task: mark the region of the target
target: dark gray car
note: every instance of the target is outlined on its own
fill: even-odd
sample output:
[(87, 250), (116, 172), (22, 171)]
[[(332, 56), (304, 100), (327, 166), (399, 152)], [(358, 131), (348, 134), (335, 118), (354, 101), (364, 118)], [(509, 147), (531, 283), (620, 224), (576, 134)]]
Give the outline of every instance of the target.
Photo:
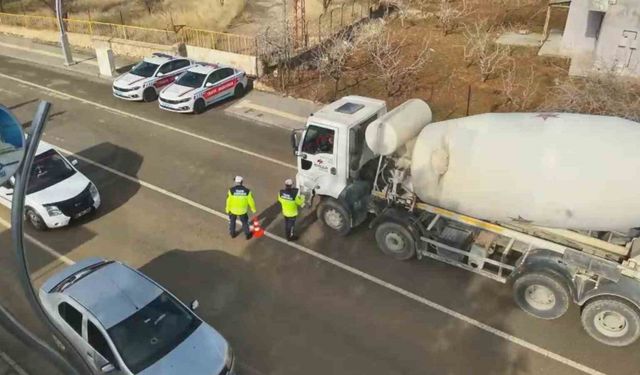
[(90, 258), (70, 266), (48, 279), (40, 289), (40, 297), (46, 311), (56, 325), (93, 367), (96, 373), (125, 374), (234, 375), (234, 358), (229, 344), (217, 331), (199, 318), (191, 311), (198, 306), (194, 300), (191, 310), (165, 289), (138, 271), (118, 262), (95, 258)]

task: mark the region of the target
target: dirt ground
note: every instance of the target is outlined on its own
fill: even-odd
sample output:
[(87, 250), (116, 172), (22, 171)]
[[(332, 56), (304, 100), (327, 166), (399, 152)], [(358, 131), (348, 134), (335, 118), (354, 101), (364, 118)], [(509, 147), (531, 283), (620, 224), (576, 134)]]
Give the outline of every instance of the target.
[[(464, 46), (466, 42), (461, 26), (445, 37), (435, 17), (424, 19), (406, 19), (403, 26), (397, 16), (391, 16), (386, 22), (387, 31), (398, 38), (406, 39), (402, 54), (411, 60), (426, 40), (431, 50), (430, 59), (418, 74), (412, 79), (396, 94), (389, 96), (381, 80), (377, 78), (373, 67), (362, 52), (355, 53), (348, 61), (336, 95), (334, 91), (334, 82), (328, 77), (320, 78), (318, 72), (312, 69), (299, 69), (294, 72), (292, 81), (286, 88), (288, 94), (327, 103), (337, 97), (353, 94), (386, 99), (391, 108), (410, 98), (421, 98), (431, 105), (435, 117), (439, 120), (463, 116), (469, 114), (502, 111), (524, 111), (537, 109), (543, 102), (550, 88), (567, 77), (569, 60), (537, 57), (538, 48), (511, 47), (510, 57), (515, 65), (516, 82), (524, 82), (533, 72), (537, 88), (530, 101), (524, 108), (514, 108), (504, 94), (502, 71), (491, 76), (483, 83), (476, 65), (469, 66), (464, 58)], [(544, 3), (540, 2), (527, 6), (519, 6), (514, 9), (499, 9), (484, 7), (466, 17), (463, 21), (469, 24), (481, 19), (486, 19), (498, 30), (518, 30), (527, 29), (533, 32), (542, 32), (546, 13)], [(556, 12), (550, 23), (552, 27), (562, 29), (566, 18), (566, 12)], [(266, 78), (266, 82), (277, 88), (279, 79), (272, 76)]]

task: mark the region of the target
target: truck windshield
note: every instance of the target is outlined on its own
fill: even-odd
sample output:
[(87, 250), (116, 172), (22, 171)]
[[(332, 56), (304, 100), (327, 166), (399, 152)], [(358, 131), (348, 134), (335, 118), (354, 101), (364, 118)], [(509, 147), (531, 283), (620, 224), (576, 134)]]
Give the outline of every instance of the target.
[(183, 86), (194, 88), (198, 88), (201, 87), (206, 77), (206, 75), (198, 73), (192, 72), (187, 72), (178, 79), (177, 84)]
[(331, 129), (326, 128), (315, 125), (309, 125), (306, 131), (302, 146), (302, 151), (308, 154), (321, 154), (319, 153), (333, 154), (334, 139), (335, 131)]
[(71, 177), (76, 173), (75, 169), (71, 167), (64, 157), (54, 150), (51, 149), (35, 157), (31, 171), (27, 190), (27, 194), (31, 194), (45, 189)]
[(131, 73), (135, 75), (147, 78), (152, 76), (155, 72), (158, 67), (158, 65), (144, 61), (142, 61), (133, 68), (130, 72)]
[(109, 329), (108, 333), (126, 365), (132, 373), (139, 373), (165, 356), (193, 333), (202, 322), (192, 314), (186, 308), (164, 291), (158, 297), (126, 319)]

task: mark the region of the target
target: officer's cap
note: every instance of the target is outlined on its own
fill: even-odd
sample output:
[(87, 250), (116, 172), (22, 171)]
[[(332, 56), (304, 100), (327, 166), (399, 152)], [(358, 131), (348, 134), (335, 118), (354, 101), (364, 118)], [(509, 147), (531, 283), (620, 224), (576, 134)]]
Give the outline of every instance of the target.
[(234, 183), (238, 183), (238, 184), (243, 182), (243, 177), (241, 176), (236, 176), (234, 181), (236, 182)]

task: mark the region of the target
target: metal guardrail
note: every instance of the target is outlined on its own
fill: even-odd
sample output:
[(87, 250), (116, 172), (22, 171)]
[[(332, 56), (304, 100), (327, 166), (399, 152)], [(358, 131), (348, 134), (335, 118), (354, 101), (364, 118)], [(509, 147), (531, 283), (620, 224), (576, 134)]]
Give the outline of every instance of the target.
[[(72, 19), (64, 19), (65, 26), (68, 32), (75, 33), (116, 38), (162, 44), (172, 44), (180, 42), (198, 47), (209, 48), (229, 52), (250, 55), (256, 55), (256, 38), (240, 35), (186, 27), (171, 29), (160, 29), (129, 25), (109, 23), (90, 20)], [(56, 17), (4, 13), (0, 13), (0, 25), (16, 26), (40, 30), (58, 30)]]

